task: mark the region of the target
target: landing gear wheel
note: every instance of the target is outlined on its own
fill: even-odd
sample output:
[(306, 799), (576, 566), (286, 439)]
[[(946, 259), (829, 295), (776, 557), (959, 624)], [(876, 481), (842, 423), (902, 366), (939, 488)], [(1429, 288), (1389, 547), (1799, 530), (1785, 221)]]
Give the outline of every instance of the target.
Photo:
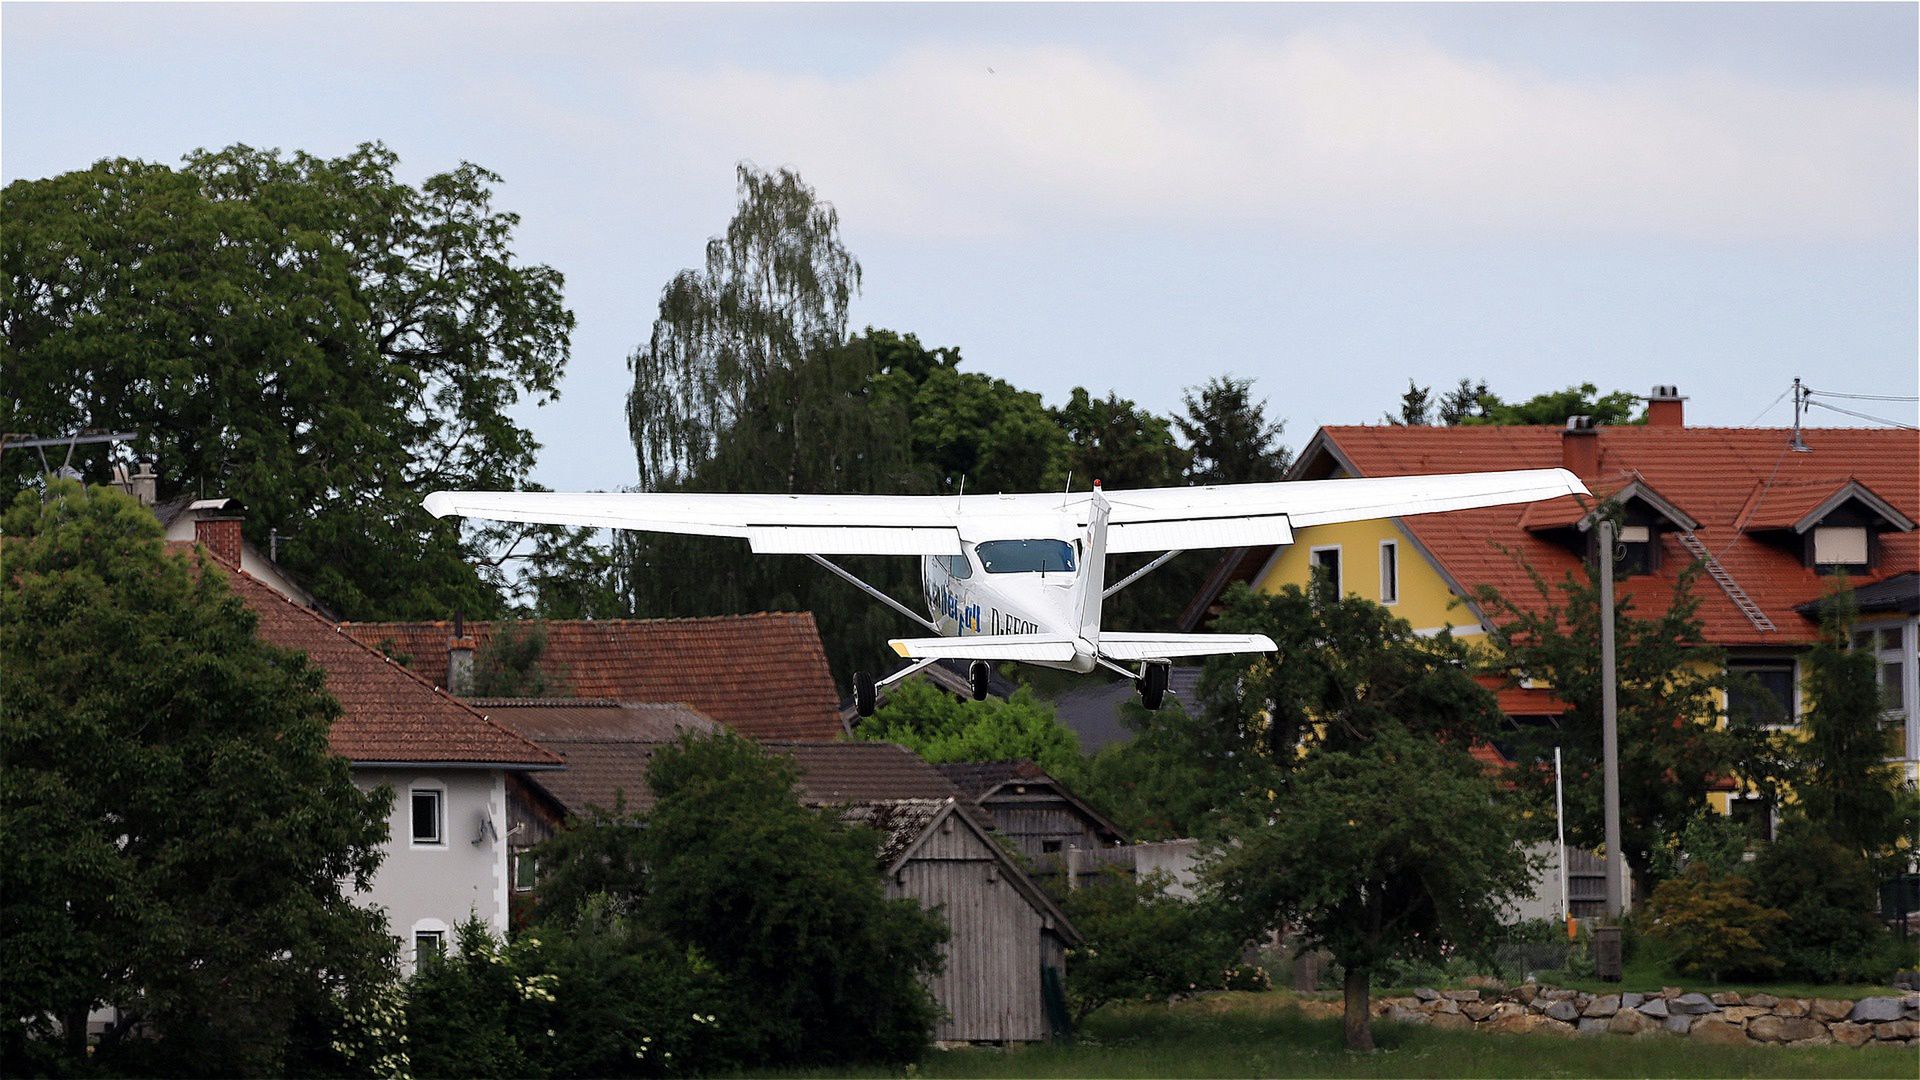
[(876, 691), (873, 678), (865, 672), (856, 672), (853, 676), (853, 690), (856, 712), (862, 718), (869, 717), (874, 714), (876, 706)]
[(988, 697), (991, 668), (987, 662), (977, 660), (970, 663), (969, 678), (973, 699), (977, 701), (983, 701)]
[(1150, 711), (1157, 711), (1162, 705), (1169, 681), (1170, 664), (1165, 662), (1149, 662), (1144, 664), (1141, 674), (1135, 681), (1144, 708)]

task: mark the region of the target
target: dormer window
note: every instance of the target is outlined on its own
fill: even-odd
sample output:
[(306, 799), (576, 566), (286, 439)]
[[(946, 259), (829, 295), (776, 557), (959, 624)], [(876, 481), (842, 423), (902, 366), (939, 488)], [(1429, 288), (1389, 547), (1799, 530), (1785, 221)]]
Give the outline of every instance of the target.
[(1811, 530), (1812, 560), (1816, 568), (1827, 571), (1837, 570), (1855, 573), (1867, 572), (1869, 561), (1868, 529), (1863, 525), (1822, 525)]
[(1620, 528), (1616, 544), (1615, 557), (1616, 574), (1631, 575), (1652, 573), (1657, 565), (1657, 549), (1652, 528), (1648, 525), (1628, 524)]

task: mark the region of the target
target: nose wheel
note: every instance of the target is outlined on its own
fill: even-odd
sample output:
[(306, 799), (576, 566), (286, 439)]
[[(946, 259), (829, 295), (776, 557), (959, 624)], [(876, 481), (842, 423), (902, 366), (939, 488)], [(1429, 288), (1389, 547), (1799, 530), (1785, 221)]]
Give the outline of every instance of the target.
[(1136, 679), (1136, 687), (1139, 693), (1143, 707), (1150, 711), (1156, 711), (1161, 707), (1168, 686), (1171, 663), (1165, 661), (1155, 662), (1144, 663), (1140, 674)]
[(987, 662), (978, 660), (971, 662), (969, 669), (969, 679), (973, 700), (978, 701), (983, 701), (988, 697), (991, 672), (990, 666)]
[(876, 690), (874, 681), (871, 675), (865, 672), (855, 672), (853, 676), (853, 691), (857, 715), (863, 718), (873, 716), (876, 705)]

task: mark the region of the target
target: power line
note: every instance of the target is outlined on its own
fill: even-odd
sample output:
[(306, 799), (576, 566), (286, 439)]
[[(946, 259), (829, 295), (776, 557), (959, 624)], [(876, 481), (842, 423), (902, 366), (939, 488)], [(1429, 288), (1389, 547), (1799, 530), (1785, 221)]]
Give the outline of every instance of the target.
[(1844, 393), (1806, 388), (1805, 393), (1845, 399), (1899, 402), (1913, 402), (1920, 401), (1920, 396), (1881, 395)]
[(1808, 399), (1806, 405), (1823, 408), (1828, 410), (1906, 430), (1920, 430), (1920, 427), (1900, 421), (1863, 413)]
[(1768, 405), (1747, 422), (1747, 426), (1750, 426), (1758, 421), (1779, 404), (1792, 390), (1792, 386), (1783, 391)]

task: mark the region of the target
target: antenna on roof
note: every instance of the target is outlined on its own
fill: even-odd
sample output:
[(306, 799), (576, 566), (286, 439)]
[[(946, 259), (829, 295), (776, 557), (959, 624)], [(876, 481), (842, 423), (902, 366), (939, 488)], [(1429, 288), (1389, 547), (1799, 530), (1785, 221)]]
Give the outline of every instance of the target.
[(1792, 435), (1789, 445), (1789, 450), (1802, 453), (1811, 452), (1811, 448), (1804, 443), (1801, 430), (1802, 414), (1807, 393), (1800, 378), (1796, 377), (1793, 382), (1794, 410), (1794, 419)]
[(1072, 471), (1069, 470), (1063, 492), (1062, 509), (1066, 507), (1071, 491)]

